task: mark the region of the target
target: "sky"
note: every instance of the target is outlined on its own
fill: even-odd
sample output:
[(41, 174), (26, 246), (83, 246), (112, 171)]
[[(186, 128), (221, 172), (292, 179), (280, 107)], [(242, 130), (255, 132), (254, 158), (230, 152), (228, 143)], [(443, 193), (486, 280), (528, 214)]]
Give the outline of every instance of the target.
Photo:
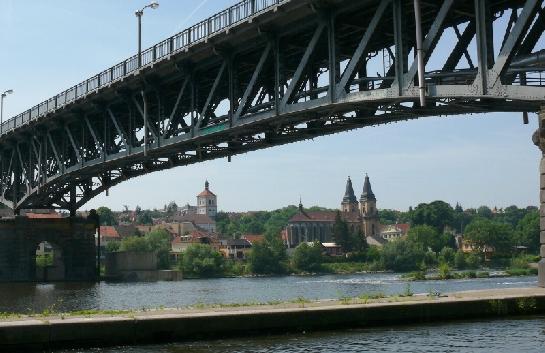
[[(499, 207), (537, 205), (539, 188), (538, 167), (540, 153), (530, 140), (537, 126), (536, 114), (530, 114), (530, 124), (524, 125), (520, 113), (495, 113), (444, 117), (435, 117), (351, 131), (235, 156), (230, 163), (222, 159), (150, 174), (123, 183), (111, 189), (108, 196), (102, 193), (82, 208), (87, 209), (106, 206), (118, 211), (125, 205), (132, 209), (138, 205), (144, 208), (160, 208), (172, 200), (179, 205), (196, 203), (196, 196), (204, 187), (205, 178), (209, 180), (211, 190), (217, 194), (219, 209), (226, 211), (270, 210), (298, 203), (301, 198), (305, 206), (318, 205), (331, 208), (338, 208), (343, 196), (347, 176), (351, 176), (357, 197), (362, 191), (364, 174), (368, 173), (380, 208), (405, 210), (420, 203), (441, 200), (454, 204), (458, 202), (465, 208), (486, 205)], [(63, 1), (0, 0), (0, 90), (14, 89), (14, 93), (4, 100), (4, 118), (9, 118), (134, 54), (137, 47), (137, 24), (134, 12), (150, 2), (146, 1), (79, 0)], [(147, 10), (143, 18), (143, 48), (148, 47), (233, 4), (236, 0), (159, 0), (161, 6), (156, 10)], [(433, 57), (427, 68), (433, 68)]]

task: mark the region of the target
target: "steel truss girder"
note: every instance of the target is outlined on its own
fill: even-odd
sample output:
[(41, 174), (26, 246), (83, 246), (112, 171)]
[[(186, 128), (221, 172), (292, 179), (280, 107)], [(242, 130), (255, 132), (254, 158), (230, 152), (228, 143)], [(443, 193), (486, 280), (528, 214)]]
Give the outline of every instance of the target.
[[(537, 42), (538, 32), (544, 25), (542, 4), (537, 0), (516, 1), (490, 0), (426, 2), (423, 6), (424, 62), (436, 53), (436, 45), (446, 29), (453, 28), (457, 41), (445, 56), (442, 71), (425, 73), (427, 108), (417, 107), (418, 90), (415, 86), (416, 63), (408, 64), (409, 51), (414, 50), (414, 17), (408, 0), (364, 1), (337, 0), (337, 8), (317, 8), (294, 26), (260, 27), (256, 38), (243, 46), (214, 47), (212, 56), (195, 62), (174, 60), (174, 65), (154, 68), (131, 81), (121, 82), (113, 95), (100, 95), (75, 110), (60, 111), (41, 122), (0, 138), (0, 201), (13, 208), (67, 208), (73, 212), (95, 196), (125, 180), (156, 171), (239, 154), (259, 149), (353, 129), (427, 116), (499, 111), (537, 111), (545, 101), (545, 82), (531, 86), (521, 79), (536, 67), (516, 64), (521, 57), (531, 54)], [(495, 13), (508, 10), (513, 14), (498, 58), (492, 57), (491, 28)], [(392, 53), (394, 62), (386, 77), (369, 76), (369, 60), (381, 50)], [(472, 58), (468, 47), (475, 38), (479, 52)], [(460, 60), (464, 55), (470, 67), (459, 69)], [(47, 123), (59, 115), (59, 123)], [(465, 28), (461, 34), (457, 27), (464, 24)]]

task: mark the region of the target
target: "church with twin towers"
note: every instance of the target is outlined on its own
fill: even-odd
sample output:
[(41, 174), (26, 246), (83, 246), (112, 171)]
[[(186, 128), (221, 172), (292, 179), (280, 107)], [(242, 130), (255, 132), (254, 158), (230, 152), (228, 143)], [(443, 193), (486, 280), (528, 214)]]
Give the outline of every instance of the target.
[[(353, 233), (358, 233), (367, 240), (370, 245), (382, 245), (385, 241), (380, 235), (381, 229), (377, 207), (377, 200), (372, 190), (371, 183), (368, 175), (365, 175), (362, 192), (359, 201), (355, 194), (351, 178), (349, 176), (346, 182), (345, 192), (341, 203), (340, 214), (342, 219), (347, 223), (349, 230)], [(306, 211), (300, 202), (298, 213), (290, 219), (284, 233), (284, 239), (289, 248), (295, 247), (302, 242), (308, 242), (319, 241), (323, 243), (329, 243), (334, 242), (333, 235), (333, 228), (337, 211)]]

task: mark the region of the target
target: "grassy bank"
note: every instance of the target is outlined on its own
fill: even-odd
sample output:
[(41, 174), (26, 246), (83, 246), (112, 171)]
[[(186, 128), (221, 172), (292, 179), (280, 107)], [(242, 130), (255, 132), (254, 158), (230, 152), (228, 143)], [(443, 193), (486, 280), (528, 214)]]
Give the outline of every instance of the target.
[(538, 270), (533, 268), (526, 268), (524, 269), (507, 269), (502, 271), (502, 273), (492, 275), (487, 271), (462, 271), (433, 274), (427, 274), (421, 271), (410, 272), (402, 275), (402, 278), (411, 281), (436, 280), (463, 279), (488, 278), (493, 277), (507, 277), (526, 276), (537, 275)]

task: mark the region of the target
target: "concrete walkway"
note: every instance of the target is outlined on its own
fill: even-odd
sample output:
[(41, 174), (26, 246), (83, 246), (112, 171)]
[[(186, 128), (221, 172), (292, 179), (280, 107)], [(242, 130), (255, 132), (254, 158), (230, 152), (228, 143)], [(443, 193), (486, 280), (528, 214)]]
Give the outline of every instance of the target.
[(19, 317), (11, 316), (0, 320), (0, 351), (7, 351), (69, 347), (123, 345), (225, 337), (284, 332), (293, 332), (384, 325), (428, 322), (436, 320), (452, 320), (513, 315), (545, 314), (545, 288), (514, 288), (458, 292), (431, 297), (427, 295), (417, 295), (404, 297), (396, 296), (375, 299), (364, 297), (308, 302), (303, 300), (269, 305), (234, 305), (196, 306), (187, 308), (90, 315), (55, 314), (50, 316)]

